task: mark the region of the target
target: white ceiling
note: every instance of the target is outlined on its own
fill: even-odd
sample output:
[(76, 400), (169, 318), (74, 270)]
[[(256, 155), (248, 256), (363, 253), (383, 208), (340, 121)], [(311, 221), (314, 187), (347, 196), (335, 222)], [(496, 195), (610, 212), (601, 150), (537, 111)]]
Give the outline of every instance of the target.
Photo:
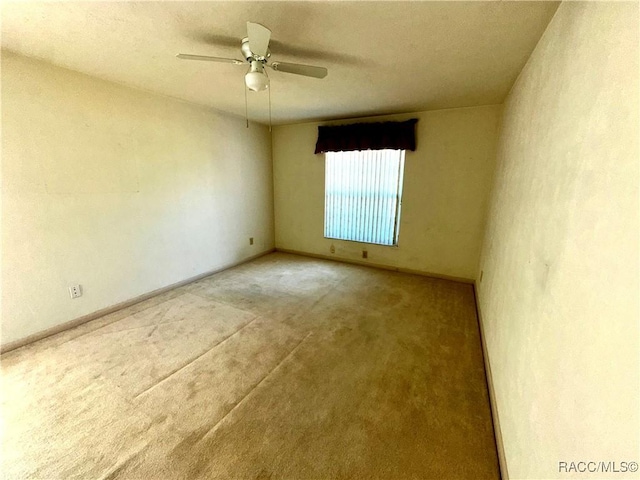
[[(242, 58), (239, 50), (241, 37), (246, 36), (246, 21), (260, 22), (272, 30), (271, 60), (317, 65), (329, 68), (329, 75), (323, 80), (270, 71), (273, 124), (277, 124), (501, 103), (556, 10), (558, 2), (456, 2), (395, 1), (361, 2), (322, 1), (314, 2), (170, 2), (16, 2), (2, 1), (2, 47), (83, 73), (243, 116), (245, 111), (243, 75), (247, 67), (226, 64), (177, 60), (176, 52)], [(268, 123), (268, 93), (249, 93), (249, 118)]]

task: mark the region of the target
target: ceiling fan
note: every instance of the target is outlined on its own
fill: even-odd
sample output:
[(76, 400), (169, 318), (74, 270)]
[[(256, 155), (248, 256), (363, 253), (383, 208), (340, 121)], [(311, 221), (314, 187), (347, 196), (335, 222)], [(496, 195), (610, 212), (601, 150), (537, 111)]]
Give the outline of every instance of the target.
[(271, 31), (263, 25), (257, 23), (247, 22), (247, 36), (241, 40), (241, 51), (245, 60), (198, 55), (182, 54), (175, 55), (180, 59), (229, 63), (237, 65), (249, 64), (249, 70), (245, 75), (245, 84), (248, 89), (255, 92), (266, 90), (269, 86), (269, 78), (265, 71), (265, 67), (282, 72), (322, 79), (327, 75), (328, 71), (323, 67), (281, 62), (268, 63), (271, 53), (269, 49), (269, 43), (271, 35)]

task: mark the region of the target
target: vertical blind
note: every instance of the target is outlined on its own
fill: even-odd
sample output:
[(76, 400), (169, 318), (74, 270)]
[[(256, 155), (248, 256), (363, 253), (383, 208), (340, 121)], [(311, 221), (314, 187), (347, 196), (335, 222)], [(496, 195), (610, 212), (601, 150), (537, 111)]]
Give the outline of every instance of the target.
[(339, 239), (386, 245), (397, 245), (404, 163), (404, 150), (365, 150), (367, 151), (326, 152), (325, 197), (325, 237)]

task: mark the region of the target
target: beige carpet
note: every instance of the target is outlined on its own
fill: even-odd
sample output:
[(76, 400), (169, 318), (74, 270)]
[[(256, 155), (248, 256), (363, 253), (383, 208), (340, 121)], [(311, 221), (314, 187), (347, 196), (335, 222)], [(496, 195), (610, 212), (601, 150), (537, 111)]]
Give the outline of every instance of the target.
[(229, 479), (494, 479), (499, 478), (472, 286), (464, 284), (284, 254), (276, 252), (2, 356), (2, 477), (8, 479), (105, 479), (109, 478), (172, 479), (212, 478)]

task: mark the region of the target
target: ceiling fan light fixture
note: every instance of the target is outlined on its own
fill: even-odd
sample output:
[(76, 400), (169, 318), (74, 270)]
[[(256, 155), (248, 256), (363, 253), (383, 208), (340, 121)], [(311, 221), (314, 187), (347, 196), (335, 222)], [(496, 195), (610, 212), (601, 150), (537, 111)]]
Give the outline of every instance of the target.
[(248, 72), (245, 76), (245, 83), (248, 89), (252, 91), (257, 92), (265, 90), (269, 87), (269, 79), (264, 72)]
[(269, 79), (264, 70), (264, 66), (262, 62), (255, 60), (251, 61), (251, 67), (249, 72), (245, 76), (245, 83), (248, 89), (255, 92), (262, 91), (266, 90), (269, 86)]

